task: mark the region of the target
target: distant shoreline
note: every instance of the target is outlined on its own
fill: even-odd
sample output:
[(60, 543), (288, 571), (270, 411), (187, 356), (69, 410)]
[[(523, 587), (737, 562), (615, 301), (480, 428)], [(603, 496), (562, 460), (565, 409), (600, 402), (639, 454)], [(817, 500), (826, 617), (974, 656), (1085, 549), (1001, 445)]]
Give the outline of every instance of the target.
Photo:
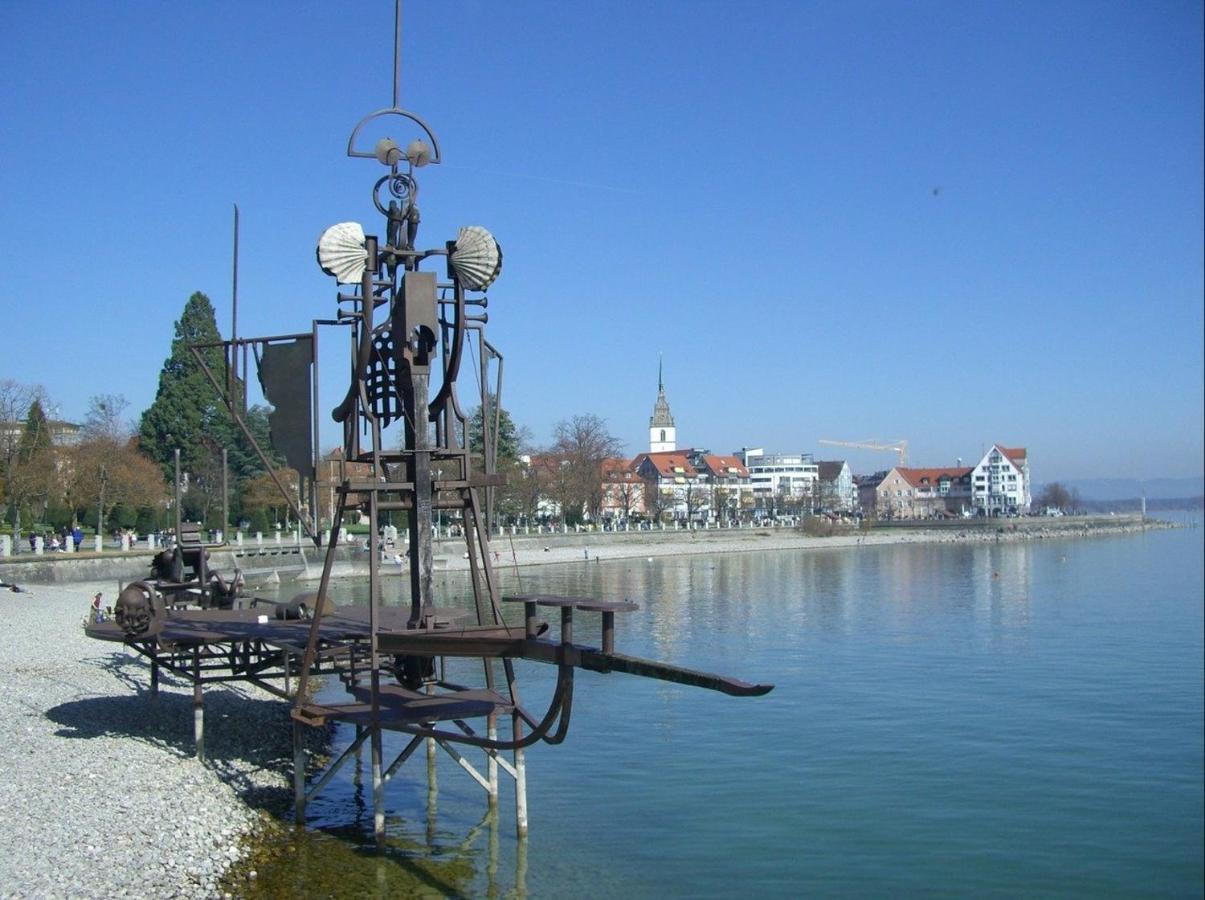
[[(974, 543), (1083, 538), (1176, 528), (1175, 523), (1132, 515), (1039, 518), (985, 522), (973, 520), (936, 524), (914, 523), (877, 527), (864, 532), (857, 529), (828, 536), (813, 536), (796, 529), (712, 529), (688, 531), (596, 533), (502, 536), (491, 541), (496, 556), (495, 565), (505, 567), (638, 558), (761, 551), (831, 549), (911, 543)], [(435, 552), (445, 571), (467, 570), (468, 560), (446, 552), (455, 545), (445, 540)]]
[[(988, 542), (1082, 538), (1179, 527), (1164, 520), (1132, 514), (1020, 519), (885, 523), (864, 531), (856, 528), (826, 536), (809, 535), (796, 528), (682, 529), (618, 532), (592, 531), (497, 535), (490, 541), (494, 566), (506, 567), (700, 554), (790, 550), (812, 550), (910, 543)], [(128, 581), (146, 577), (152, 553), (146, 550), (123, 553), (22, 554), (0, 560), (0, 581), (21, 584), (73, 584), (115, 580)], [(237, 565), (249, 572), (248, 585), (253, 590), (264, 583), (257, 578), (314, 584), (321, 570), (324, 550), (308, 546), (265, 544), (260, 554), (252, 544), (236, 556), (236, 548), (212, 547), (211, 569), (228, 573)], [(468, 566), (463, 538), (438, 539), (434, 549), (437, 571), (464, 571)], [(366, 553), (358, 542), (340, 547), (333, 572), (335, 578), (365, 577), (367, 573)], [(396, 576), (407, 569), (385, 562), (381, 573)]]

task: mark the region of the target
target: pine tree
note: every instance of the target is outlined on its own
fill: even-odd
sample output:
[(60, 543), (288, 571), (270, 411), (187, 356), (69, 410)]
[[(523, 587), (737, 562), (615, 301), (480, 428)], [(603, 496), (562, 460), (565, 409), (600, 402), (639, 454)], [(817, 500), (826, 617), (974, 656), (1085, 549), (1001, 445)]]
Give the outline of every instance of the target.
[[(205, 294), (196, 291), (189, 299), (180, 318), (176, 323), (170, 354), (161, 371), (155, 401), (142, 415), (139, 431), (141, 450), (161, 465), (168, 481), (174, 477), (174, 449), (181, 449), (181, 464), (184, 471), (200, 471), (210, 465), (214, 451), (222, 446), (230, 435), (232, 423), (217, 394), (188, 348), (190, 344), (220, 341), (213, 306)], [(206, 364), (217, 378), (221, 378), (225, 372), (221, 348), (214, 347), (200, 351)]]
[[(168, 483), (174, 479), (174, 449), (181, 449), (181, 471), (189, 474), (189, 493), (184, 502), (188, 515), (209, 519), (211, 510), (221, 503), (221, 449), (227, 449), (233, 509), (237, 509), (240, 485), (266, 470), (235, 423), (189, 348), (190, 344), (220, 342), (214, 309), (207, 296), (198, 291), (190, 297), (176, 326), (171, 352), (162, 369), (155, 401), (142, 415), (139, 431), (141, 450), (161, 465)], [(267, 409), (256, 405), (247, 411), (246, 423), (269, 459), (280, 464), (268, 440)], [(220, 380), (226, 376), (222, 348), (210, 347), (199, 351), (211, 373)], [(241, 403), (244, 386), (241, 382), (235, 384), (236, 406)]]
[(14, 460), (7, 473), (6, 484), (7, 498), (12, 517), (14, 535), (19, 545), (21, 534), (22, 509), (27, 507), (37, 515), (43, 513), (56, 481), (55, 451), (52, 445), (49, 425), (39, 400), (35, 399), (30, 405), (17, 448)]

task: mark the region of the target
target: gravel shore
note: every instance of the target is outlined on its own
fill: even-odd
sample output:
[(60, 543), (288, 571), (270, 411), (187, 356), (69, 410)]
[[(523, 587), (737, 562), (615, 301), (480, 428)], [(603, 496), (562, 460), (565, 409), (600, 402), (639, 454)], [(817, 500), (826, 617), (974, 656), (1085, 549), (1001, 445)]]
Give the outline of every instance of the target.
[(168, 675), (161, 679), (159, 696), (152, 700), (148, 692), (149, 666), (131, 650), (85, 637), (81, 626), (92, 595), (101, 589), (112, 603), (114, 584), (28, 587), (25, 593), (0, 592), (0, 697), (5, 711), (0, 728), (0, 897), (135, 897), (190, 898), (219, 896), (218, 877), (242, 852), (240, 838), (254, 829), (263, 809), (280, 811), (290, 800), (291, 747), (287, 704), (253, 688), (216, 686), (205, 689), (207, 763), (193, 756), (191, 686)]

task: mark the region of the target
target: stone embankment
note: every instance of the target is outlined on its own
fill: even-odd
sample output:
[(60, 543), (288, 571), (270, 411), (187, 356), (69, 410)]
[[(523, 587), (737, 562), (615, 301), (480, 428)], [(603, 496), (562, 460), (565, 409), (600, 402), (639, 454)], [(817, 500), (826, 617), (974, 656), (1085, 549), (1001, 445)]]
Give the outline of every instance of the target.
[[(583, 531), (533, 534), (504, 532), (492, 538), (495, 564), (526, 566), (589, 559), (596, 560), (706, 553), (822, 548), (900, 543), (1005, 541), (1087, 537), (1173, 527), (1165, 521), (1133, 515), (880, 523), (871, 529), (837, 529), (832, 535), (818, 536), (798, 528), (680, 529), (616, 532)], [(147, 577), (152, 554), (146, 550), (97, 554), (25, 554), (0, 560), (0, 582), (67, 585), (82, 581), (127, 582)], [(321, 574), (325, 551), (307, 544), (267, 544), (258, 548), (213, 547), (210, 568), (227, 576), (238, 566), (252, 590), (292, 581), (315, 583)], [(367, 553), (358, 542), (338, 546), (332, 573), (336, 578), (367, 575)], [(452, 570), (468, 568), (463, 537), (436, 540), (435, 567)], [(381, 573), (396, 576), (405, 571), (404, 547), (388, 550)]]

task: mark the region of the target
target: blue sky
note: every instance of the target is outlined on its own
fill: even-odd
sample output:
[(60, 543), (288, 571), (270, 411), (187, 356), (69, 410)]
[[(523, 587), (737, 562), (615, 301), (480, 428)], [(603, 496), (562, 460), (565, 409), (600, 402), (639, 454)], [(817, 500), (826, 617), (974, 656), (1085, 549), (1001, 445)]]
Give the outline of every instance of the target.
[[(993, 442), (1029, 447), (1035, 478), (1200, 476), (1203, 468), (1203, 13), (1201, 3), (409, 2), (404, 9), (402, 105), (428, 120), (440, 139), (446, 164), (421, 171), (422, 246), (441, 246), (463, 224), (485, 224), (504, 246), (505, 269), (490, 294), (490, 340), (506, 353), (505, 405), (543, 443), (557, 421), (587, 411), (604, 417), (632, 454), (646, 448), (660, 352), (681, 446), (820, 452), (817, 439), (908, 438), (914, 465), (941, 465), (975, 457)], [(315, 267), (314, 241), (326, 225), (355, 218), (380, 231), (368, 194), (380, 166), (343, 155), (352, 125), (391, 98), (392, 3), (7, 3), (0, 6), (0, 198), (0, 273), (6, 296), (0, 376), (45, 385), (65, 418), (81, 417), (92, 393), (124, 393), (135, 412), (151, 403), (174, 323), (191, 291), (206, 291), (229, 332), (231, 203), (242, 208), (240, 333), (294, 332), (333, 312), (333, 283)], [(341, 337), (324, 344), (323, 406), (334, 406), (344, 388)], [(892, 461), (891, 455), (852, 452), (856, 471)]]

